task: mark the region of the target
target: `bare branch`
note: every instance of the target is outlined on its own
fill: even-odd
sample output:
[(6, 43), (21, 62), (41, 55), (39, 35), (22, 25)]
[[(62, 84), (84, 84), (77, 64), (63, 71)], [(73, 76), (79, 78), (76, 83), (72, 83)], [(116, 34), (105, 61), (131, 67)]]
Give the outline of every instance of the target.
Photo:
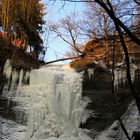
[(117, 18), (113, 12), (107, 7), (105, 3), (104, 3), (99, 0), (95, 0), (95, 2), (97, 2), (100, 6), (104, 8), (105, 10), (109, 15), (112, 19), (114, 21), (122, 28), (123, 28), (123, 29), (132, 40), (139, 45), (140, 45), (140, 41), (127, 27), (123, 24), (121, 20)]
[(75, 57), (63, 58), (51, 61), (50, 61), (44, 64), (48, 64), (56, 62), (69, 60), (73, 59), (80, 58), (80, 56), (77, 56)]
[(136, 0), (132, 0), (137, 4), (140, 5), (140, 2)]
[(68, 15), (65, 19), (64, 17), (61, 21), (58, 22), (60, 23), (56, 23), (50, 26), (50, 30), (57, 34), (57, 36), (61, 38), (61, 39), (72, 47), (77, 53), (78, 56), (80, 52), (80, 54), (84, 53), (79, 49), (79, 46), (77, 42), (77, 39), (79, 39), (78, 36), (80, 33), (78, 30), (79, 27), (77, 26), (78, 22), (77, 24), (75, 20), (74, 22), (73, 16), (74, 18), (73, 14), (69, 16)]

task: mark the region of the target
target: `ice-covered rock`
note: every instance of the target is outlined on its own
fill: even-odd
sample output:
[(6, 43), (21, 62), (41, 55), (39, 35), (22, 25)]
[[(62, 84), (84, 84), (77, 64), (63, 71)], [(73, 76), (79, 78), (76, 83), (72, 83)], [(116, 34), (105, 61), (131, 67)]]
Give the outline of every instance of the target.
[[(91, 111), (85, 109), (87, 105), (90, 101), (87, 97), (82, 97), (82, 74), (75, 71), (68, 66), (52, 66), (52, 65), (41, 67), (40, 69), (32, 70), (30, 73), (28, 72), (25, 73), (22, 69), (17, 73), (11, 69), (10, 62), (11, 61), (7, 61), (5, 68), (9, 67), (9, 70), (4, 70), (4, 73), (8, 79), (12, 75), (11, 85), (12, 85), (10, 90), (5, 87), (3, 92), (3, 96), (16, 103), (17, 105), (12, 108), (16, 115), (15, 119), (19, 120), (16, 122), (20, 122), (26, 126), (26, 129), (24, 133), (24, 137), (22, 137), (18, 140), (39, 140), (43, 139), (49, 140), (47, 139), (72, 140), (91, 140), (79, 127), (81, 123), (85, 123), (87, 119), (90, 115)], [(17, 89), (13, 89), (13, 88), (17, 82)], [(29, 78), (29, 85), (24, 85), (25, 82), (26, 84)], [(13, 135), (16, 137), (17, 133), (16, 131)]]
[[(140, 131), (140, 116), (137, 108), (135, 104), (132, 102), (125, 113), (122, 117), (121, 119), (122, 119), (123, 124), (126, 129), (128, 133), (130, 138), (132, 138), (133, 132), (136, 131)], [(110, 127), (102, 132), (98, 135), (96, 137), (94, 140), (128, 140), (128, 139), (124, 133), (120, 125), (119, 121), (115, 121)]]

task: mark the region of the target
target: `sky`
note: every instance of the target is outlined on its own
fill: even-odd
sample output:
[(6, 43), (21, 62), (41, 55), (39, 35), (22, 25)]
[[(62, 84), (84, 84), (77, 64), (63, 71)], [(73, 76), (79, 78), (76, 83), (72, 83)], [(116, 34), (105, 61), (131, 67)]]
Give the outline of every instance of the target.
[[(47, 24), (50, 24), (52, 22), (56, 22), (60, 19), (68, 15), (69, 13), (74, 12), (79, 13), (83, 11), (85, 7), (84, 8), (84, 3), (75, 3), (67, 2), (65, 3), (61, 1), (57, 0), (55, 1), (57, 2), (52, 1), (42, 0), (42, 4), (43, 2), (45, 5), (46, 10), (44, 11), (47, 13), (44, 18), (44, 19), (46, 22), (45, 26), (47, 27)], [(46, 54), (45, 61), (47, 62), (58, 59), (66, 57), (64, 53), (70, 49), (69, 45), (65, 43), (65, 42), (58, 38), (55, 38), (54, 35), (50, 34), (49, 36), (49, 40), (46, 42), (44, 42), (44, 46), (47, 46), (48, 48), (46, 52)], [(46, 31), (42, 36), (44, 41), (44, 37), (46, 36)], [(58, 62), (61, 63), (63, 62)]]

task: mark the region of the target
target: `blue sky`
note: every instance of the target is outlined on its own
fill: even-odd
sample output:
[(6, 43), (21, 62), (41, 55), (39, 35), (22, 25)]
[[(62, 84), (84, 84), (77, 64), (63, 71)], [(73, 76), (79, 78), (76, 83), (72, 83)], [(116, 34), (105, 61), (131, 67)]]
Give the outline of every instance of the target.
[[(46, 0), (42, 0), (43, 3), (45, 4), (46, 12), (47, 13), (45, 17), (44, 18), (45, 22), (46, 20), (46, 24), (48, 24), (51, 22), (55, 22), (62, 18), (63, 17), (67, 16), (69, 13), (73, 12), (77, 12), (79, 13), (83, 11), (84, 9), (84, 3), (73, 3), (67, 2), (65, 3), (58, 0), (55, 1), (57, 2), (49, 1), (51, 2), (46, 2)], [(69, 50), (70, 49), (68, 44), (67, 44), (63, 41), (61, 39), (55, 38), (53, 37), (55, 36), (49, 35), (48, 45), (48, 49), (46, 53), (45, 61), (51, 61), (57, 59), (64, 58), (65, 56), (64, 57), (65, 52)], [(45, 46), (46, 44), (46, 43), (44, 44)], [(46, 26), (48, 25), (44, 25)]]

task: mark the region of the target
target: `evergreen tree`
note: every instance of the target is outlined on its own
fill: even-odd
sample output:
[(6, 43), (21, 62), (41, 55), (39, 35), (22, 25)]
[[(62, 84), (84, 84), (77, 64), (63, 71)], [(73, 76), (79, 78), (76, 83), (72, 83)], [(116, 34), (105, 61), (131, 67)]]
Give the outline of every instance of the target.
[(42, 40), (39, 34), (42, 32), (42, 26), (44, 23), (43, 19), (44, 13), (44, 6), (41, 2), (40, 4), (40, 0), (19, 0), (21, 1), (13, 0), (1, 0), (0, 3), (0, 27), (1, 25), (4, 30), (6, 32), (7, 32), (12, 28), (15, 33), (17, 38), (18, 38), (28, 45), (31, 49), (29, 50), (35, 52), (36, 58), (38, 58), (39, 54), (41, 51), (43, 47), (42, 44)]

